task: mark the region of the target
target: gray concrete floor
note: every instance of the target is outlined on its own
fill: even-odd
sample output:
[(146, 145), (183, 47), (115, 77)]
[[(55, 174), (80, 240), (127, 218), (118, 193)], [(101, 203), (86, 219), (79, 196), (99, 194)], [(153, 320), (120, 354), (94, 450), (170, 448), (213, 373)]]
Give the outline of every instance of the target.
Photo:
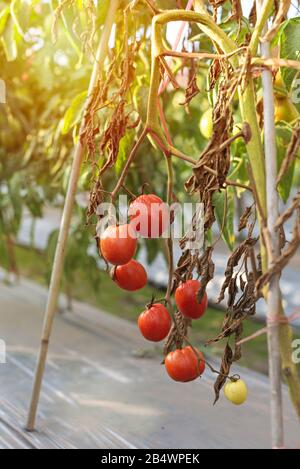
[[(7, 364), (0, 364), (0, 448), (236, 448), (268, 448), (270, 444), (269, 403), (268, 380), (263, 376), (237, 367), (234, 371), (240, 373), (247, 382), (249, 389), (249, 399), (243, 407), (234, 407), (222, 397), (216, 407), (212, 406), (214, 376), (208, 371), (202, 379), (188, 384), (176, 383), (169, 379), (160, 363), (161, 357), (141, 338), (135, 325), (86, 305), (75, 303), (75, 313), (56, 317), (37, 421), (37, 432), (29, 434), (23, 430), (29, 401), (46, 297), (46, 290), (24, 279), (19, 285), (11, 287), (0, 284), (0, 338), (7, 343)], [(300, 428), (284, 389), (286, 443), (287, 447), (300, 447)], [(151, 352), (149, 359), (143, 354), (146, 350)]]

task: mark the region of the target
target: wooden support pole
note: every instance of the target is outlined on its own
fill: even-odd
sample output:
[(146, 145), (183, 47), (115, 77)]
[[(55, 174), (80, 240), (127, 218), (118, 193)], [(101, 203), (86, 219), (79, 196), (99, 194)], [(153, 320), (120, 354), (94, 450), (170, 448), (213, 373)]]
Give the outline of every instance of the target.
[[(280, 286), (279, 282), (280, 278), (278, 274), (270, 281), (267, 300), (268, 346), (269, 373), (270, 385), (271, 427), (272, 448), (282, 448), (284, 443), (281, 373), (280, 342), (279, 337), (279, 323), (278, 319), (280, 314), (281, 301)], [(270, 268), (274, 259), (280, 255), (280, 246), (278, 233), (275, 229), (275, 225), (279, 214), (279, 199), (276, 186), (277, 172), (277, 155), (274, 110), (274, 96), (272, 76), (270, 70), (264, 70), (262, 74), (264, 113), (264, 134), (265, 156), (266, 181), (267, 201), (267, 224), (271, 239), (272, 249), (272, 258), (269, 254), (268, 263), (268, 268)], [(266, 59), (271, 57), (269, 42), (263, 42), (260, 47), (261, 55)], [(262, 1), (257, 0), (258, 12), (261, 7)], [(266, 33), (267, 27), (264, 28)]]
[[(34, 431), (37, 411), (45, 368), (50, 338), (58, 301), (64, 262), (64, 257), (74, 204), (80, 170), (84, 152), (84, 148), (79, 140), (74, 150), (74, 156), (66, 198), (62, 217), (53, 266), (44, 321), (43, 329), (32, 394), (26, 429), (29, 431)], [(101, 36), (90, 81), (87, 100), (81, 130), (85, 127), (86, 110), (91, 96), (95, 87), (100, 72), (103, 66), (108, 50), (109, 40), (119, 2), (119, 0), (111, 0), (106, 20)]]

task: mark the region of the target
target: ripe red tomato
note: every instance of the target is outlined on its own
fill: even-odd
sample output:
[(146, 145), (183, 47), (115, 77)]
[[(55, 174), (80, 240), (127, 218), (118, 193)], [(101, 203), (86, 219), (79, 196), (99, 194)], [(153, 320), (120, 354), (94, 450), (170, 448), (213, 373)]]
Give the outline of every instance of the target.
[(134, 255), (136, 250), (137, 242), (136, 235), (133, 229), (128, 225), (119, 225), (121, 226), (113, 225), (108, 226), (102, 235), (100, 241), (100, 246), (101, 252), (106, 261), (112, 264), (117, 265), (123, 265), (128, 263)]
[(140, 263), (133, 259), (131, 259), (127, 264), (118, 266), (116, 267), (114, 275), (114, 280), (118, 285), (121, 288), (128, 291), (135, 291), (141, 289), (146, 285), (147, 281), (147, 274), (144, 268)]
[(175, 294), (175, 298), (176, 304), (180, 312), (185, 316), (192, 319), (196, 319), (201, 317), (205, 312), (207, 308), (208, 303), (207, 294), (205, 293), (200, 304), (197, 299), (197, 295), (201, 285), (198, 280), (189, 280), (183, 283), (176, 289)]
[(143, 195), (136, 198), (130, 205), (129, 210), (129, 214), (132, 226), (138, 234), (139, 233), (142, 237), (151, 238), (156, 238), (162, 235), (170, 223), (170, 219), (169, 210), (166, 204), (157, 196), (153, 194)]
[(141, 313), (138, 319), (138, 326), (142, 334), (146, 339), (150, 341), (157, 342), (162, 340), (167, 337), (170, 331), (171, 325), (171, 318), (169, 313), (165, 306), (159, 303), (151, 305), (146, 311)]
[(203, 354), (196, 349), (197, 355), (191, 346), (188, 346), (182, 349), (178, 349), (168, 354), (165, 359), (165, 367), (169, 375), (173, 380), (181, 382), (186, 382), (191, 381), (195, 379), (204, 373), (205, 369), (205, 363)]

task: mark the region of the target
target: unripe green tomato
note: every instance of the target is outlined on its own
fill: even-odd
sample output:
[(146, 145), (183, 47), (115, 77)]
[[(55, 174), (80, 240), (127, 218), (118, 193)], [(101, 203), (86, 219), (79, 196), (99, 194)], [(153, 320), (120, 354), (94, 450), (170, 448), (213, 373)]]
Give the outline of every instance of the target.
[(183, 109), (182, 103), (184, 103), (186, 98), (185, 97), (185, 93), (182, 91), (180, 90), (175, 92), (173, 97), (172, 100), (172, 105), (175, 109), (176, 108), (180, 107), (180, 109)]
[(209, 109), (205, 111), (205, 112), (201, 117), (199, 126), (202, 134), (206, 139), (210, 139), (212, 135), (213, 127), (212, 113), (212, 109), (210, 107)]

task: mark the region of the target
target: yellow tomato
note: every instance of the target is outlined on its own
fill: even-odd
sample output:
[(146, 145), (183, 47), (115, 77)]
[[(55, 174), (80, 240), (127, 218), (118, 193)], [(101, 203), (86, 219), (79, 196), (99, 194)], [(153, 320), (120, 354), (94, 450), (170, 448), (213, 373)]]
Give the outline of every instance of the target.
[(286, 122), (291, 122), (297, 118), (298, 118), (299, 114), (298, 114), (297, 110), (289, 98), (285, 97), (280, 98), (276, 97), (275, 100), (275, 122), (283, 121)]
[(212, 109), (210, 107), (209, 109), (205, 111), (200, 120), (200, 125), (199, 123), (200, 130), (202, 134), (206, 139), (210, 139), (212, 135), (213, 127), (212, 113)]
[(240, 379), (236, 381), (230, 381), (225, 385), (224, 392), (226, 398), (231, 402), (236, 405), (240, 405), (244, 403), (246, 401), (247, 397), (247, 388), (246, 383), (242, 380)]
[(275, 91), (275, 95), (280, 98), (281, 97), (286, 97), (287, 93), (287, 91), (281, 75), (280, 71), (278, 71), (275, 77), (274, 84)]

